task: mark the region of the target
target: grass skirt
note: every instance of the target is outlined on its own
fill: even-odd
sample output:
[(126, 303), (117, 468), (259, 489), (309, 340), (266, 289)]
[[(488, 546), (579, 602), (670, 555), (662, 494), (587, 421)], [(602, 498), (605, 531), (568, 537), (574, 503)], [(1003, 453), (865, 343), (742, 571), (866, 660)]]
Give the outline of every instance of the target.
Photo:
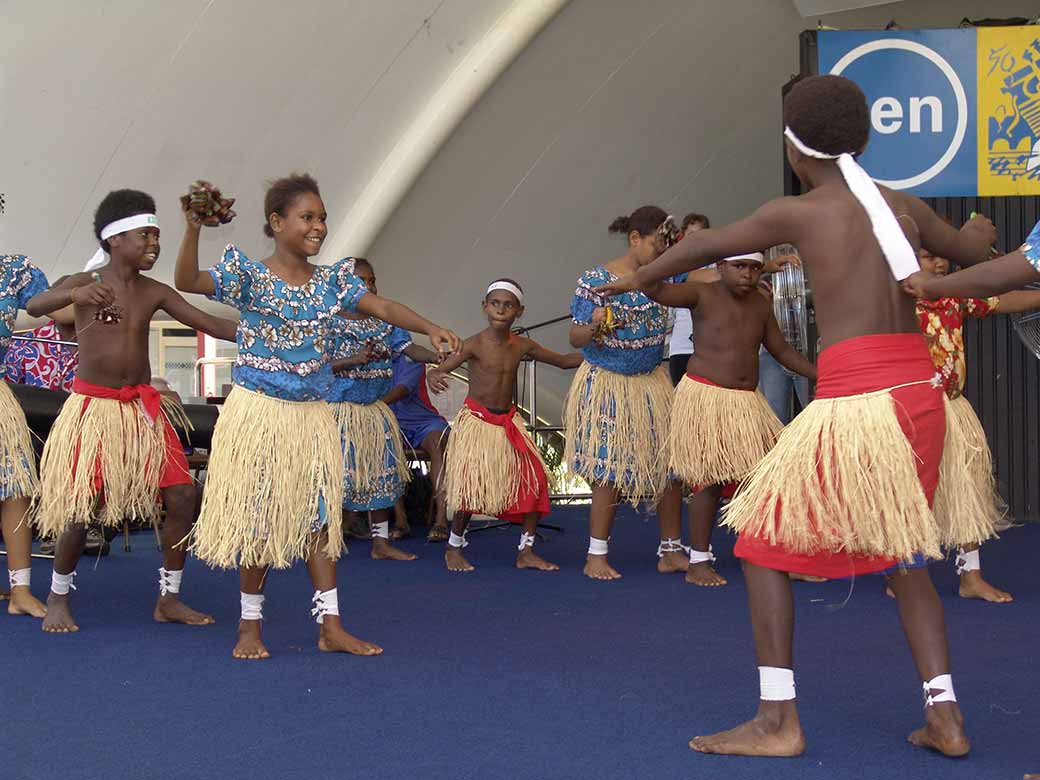
[(40, 490), (35, 465), (35, 458), (30, 431), (22, 408), (6, 381), (0, 380), (0, 460), (0, 500), (21, 497), (35, 498)]
[(322, 552), (335, 561), (342, 552), (341, 510), (343, 490), (343, 453), (337, 426), (328, 404), (323, 401), (303, 402), (284, 401), (235, 386), (228, 397), (216, 423), (201, 512), (193, 534), (192, 551), (209, 565), (222, 568), (271, 566), (283, 569), (315, 552), (315, 536), (327, 523), (328, 539)]
[(704, 487), (738, 482), (744, 479), (773, 446), (783, 427), (761, 392), (726, 388), (685, 375), (675, 390), (668, 441), (669, 471), (688, 485)]
[(647, 374), (625, 375), (605, 370), (584, 362), (577, 370), (565, 402), (564, 421), (566, 439), (564, 462), (589, 484), (612, 484), (634, 507), (641, 501), (657, 502), (668, 483), (667, 445), (673, 388), (663, 366)]
[(344, 507), (358, 511), (389, 508), (403, 495), (411, 474), (404, 453), (400, 430), (393, 414), (385, 403), (377, 401), (370, 404), (343, 402), (329, 404), (339, 428), (345, 466), (344, 477)]
[(449, 519), (458, 511), (474, 511), (497, 518), (516, 505), (521, 496), (539, 490), (538, 474), (533, 470), (539, 466), (545, 471), (544, 462), (521, 417), (517, 414), (513, 421), (529, 443), (529, 449), (534, 458), (524, 458), (511, 444), (503, 427), (486, 422), (464, 404), (453, 422), (446, 446), (444, 474), (445, 496)]
[[(159, 513), (159, 483), (166, 457), (165, 419), (162, 413), (151, 423), (139, 403), (96, 397), (72, 392), (64, 403), (45, 442), (40, 464), (41, 490), (33, 521), (42, 537), (55, 537), (73, 523), (99, 523), (104, 526), (121, 527), (126, 520), (156, 521)], [(99, 470), (104, 501), (100, 500), (98, 474)]]
[(944, 543), (952, 548), (981, 543), (1009, 525), (1006, 505), (997, 491), (993, 473), (992, 457), (983, 428), (973, 408), (966, 398), (962, 396), (946, 403), (947, 422), (944, 452), (940, 473), (940, 482), (932, 509), (942, 530)]

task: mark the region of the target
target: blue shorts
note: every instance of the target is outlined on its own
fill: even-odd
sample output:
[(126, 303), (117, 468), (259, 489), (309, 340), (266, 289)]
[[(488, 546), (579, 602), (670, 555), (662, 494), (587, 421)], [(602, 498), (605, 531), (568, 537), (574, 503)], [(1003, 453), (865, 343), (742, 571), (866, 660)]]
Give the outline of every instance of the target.
[(918, 552), (910, 561), (904, 562), (884, 570), (877, 572), (877, 574), (885, 576), (893, 576), (904, 571), (927, 568), (929, 564), (926, 558)]
[(421, 447), (424, 440), (430, 433), (436, 433), (440, 434), (448, 428), (447, 422), (441, 418), (437, 417), (413, 426), (409, 426), (401, 425), (399, 420), (400, 429), (405, 442), (410, 447), (414, 449)]

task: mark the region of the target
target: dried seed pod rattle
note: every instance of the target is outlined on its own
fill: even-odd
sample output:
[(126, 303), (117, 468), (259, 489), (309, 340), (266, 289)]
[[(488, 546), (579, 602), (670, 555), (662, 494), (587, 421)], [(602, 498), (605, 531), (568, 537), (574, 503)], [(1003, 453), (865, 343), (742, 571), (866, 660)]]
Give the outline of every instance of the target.
[[(104, 324), (115, 324), (121, 321), (122, 315), (122, 308), (113, 303), (106, 306), (99, 306), (95, 313), (95, 320)], [(100, 273), (95, 271), (91, 275), (92, 280), (99, 285), (102, 281)]]
[(197, 216), (203, 225), (212, 226), (229, 223), (237, 214), (230, 208), (235, 203), (235, 198), (224, 198), (219, 189), (212, 184), (202, 180), (197, 180), (190, 186), (188, 195), (181, 196), (180, 200), (183, 208), (192, 212)]

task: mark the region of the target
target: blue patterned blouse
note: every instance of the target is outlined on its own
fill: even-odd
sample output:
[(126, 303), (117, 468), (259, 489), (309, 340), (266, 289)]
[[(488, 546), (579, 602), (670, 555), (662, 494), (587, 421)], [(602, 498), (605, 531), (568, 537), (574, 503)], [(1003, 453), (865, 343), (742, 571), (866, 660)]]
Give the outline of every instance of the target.
[(49, 288), (48, 280), (43, 272), (32, 263), (31, 259), (23, 255), (0, 255), (0, 377), (4, 377), (5, 369), (3, 360), (9, 347), (19, 309), (24, 309), (29, 299)]
[(330, 360), (346, 358), (355, 354), (367, 345), (372, 348), (374, 358), (365, 364), (351, 367), (341, 374), (334, 375), (328, 398), (331, 403), (350, 402), (360, 404), (370, 404), (384, 397), (392, 389), (393, 359), (400, 355), (412, 342), (409, 332), (373, 317), (356, 320), (337, 317), (333, 324), (327, 344)]
[(1036, 271), (1040, 274), (1040, 222), (1037, 222), (1021, 247), (1020, 250)]
[(619, 278), (603, 266), (597, 266), (580, 276), (571, 304), (571, 313), (575, 324), (587, 324), (591, 322), (593, 309), (607, 304), (612, 310), (615, 323), (619, 325), (613, 332), (602, 339), (592, 341), (581, 350), (585, 360), (595, 366), (614, 372), (629, 375), (649, 373), (658, 367), (662, 360), (667, 328), (667, 308), (651, 300), (643, 292), (633, 291), (606, 300), (593, 292), (593, 288)]
[(233, 370), (234, 383), (244, 388), (289, 401), (326, 400), (333, 379), (326, 344), (332, 325), (342, 318), (336, 315), (341, 311), (354, 312), (360, 299), (367, 291), (362, 281), (350, 271), (346, 260), (327, 266), (315, 266), (311, 279), (303, 285), (290, 285), (271, 272), (264, 264), (251, 260), (233, 245), (228, 245), (221, 261), (209, 269), (215, 289), (212, 299), (238, 309), (240, 316), (237, 336), (238, 354)]

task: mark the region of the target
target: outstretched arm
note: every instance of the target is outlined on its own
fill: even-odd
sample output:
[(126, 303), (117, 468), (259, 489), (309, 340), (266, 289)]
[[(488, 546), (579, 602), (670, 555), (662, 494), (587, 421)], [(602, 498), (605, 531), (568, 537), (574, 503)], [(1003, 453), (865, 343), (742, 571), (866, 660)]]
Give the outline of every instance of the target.
[(1019, 249), (1007, 255), (942, 277), (938, 277), (921, 271), (914, 274), (903, 282), (904, 290), (913, 296), (932, 300), (944, 297), (974, 297), (985, 298), (1020, 289), (1031, 283), (1040, 281), (1040, 273)]
[(179, 322), (187, 326), (216, 338), (232, 342), (236, 340), (238, 321), (214, 316), (199, 309), (188, 302), (178, 292), (162, 283), (163, 293), (158, 306)]
[(580, 352), (574, 352), (563, 354), (546, 348), (531, 339), (527, 339), (528, 343), (526, 351), (526, 355), (534, 360), (564, 369), (573, 369), (581, 365), (583, 358)]
[(208, 272), (199, 270), (198, 250), (200, 232), (202, 225), (198, 216), (189, 208), (185, 208), (184, 213), (186, 222), (185, 231), (175, 265), (174, 282), (176, 289), (183, 292), (213, 295), (215, 291), (215, 287), (213, 279)]
[(435, 348), (442, 352), (454, 353), (461, 347), (461, 341), (455, 334), (436, 325), (402, 304), (366, 291), (358, 302), (357, 311), (368, 316), (372, 316), (409, 331), (423, 333), (429, 336)]
[(105, 306), (111, 304), (115, 299), (114, 291), (108, 284), (94, 281), (90, 273), (77, 273), (69, 276), (48, 290), (30, 298), (24, 310), (31, 316), (38, 317), (52, 313), (71, 305), (84, 305)]
[(1040, 309), (1040, 290), (1017, 290), (999, 295), (999, 305), (995, 313), (1007, 314), (1018, 313)]
[(815, 366), (785, 340), (772, 311), (769, 312), (763, 343), (769, 353), (784, 367), (814, 381), (817, 379), (817, 371)]
[(696, 308), (699, 302), (700, 282), (686, 280), (688, 281), (681, 283), (660, 283), (644, 289), (644, 293), (653, 300), (666, 306), (677, 308)]
[(445, 359), (443, 363), (427, 372), (427, 383), (435, 392), (439, 392), (447, 387), (446, 377), (473, 356), (472, 340), (467, 339), (455, 353)]
[(426, 348), (418, 344), (412, 343), (402, 351), (403, 353), (414, 361), (429, 364), (436, 364), (440, 362), (440, 358), (437, 354)]
[(904, 195), (907, 200), (908, 210), (917, 225), (923, 247), (935, 255), (962, 266), (972, 266), (990, 259), (992, 255), (992, 246), (997, 238), (996, 228), (989, 219), (981, 215), (977, 215), (970, 220), (959, 230), (951, 226), (938, 216), (931, 208), (917, 197)]

